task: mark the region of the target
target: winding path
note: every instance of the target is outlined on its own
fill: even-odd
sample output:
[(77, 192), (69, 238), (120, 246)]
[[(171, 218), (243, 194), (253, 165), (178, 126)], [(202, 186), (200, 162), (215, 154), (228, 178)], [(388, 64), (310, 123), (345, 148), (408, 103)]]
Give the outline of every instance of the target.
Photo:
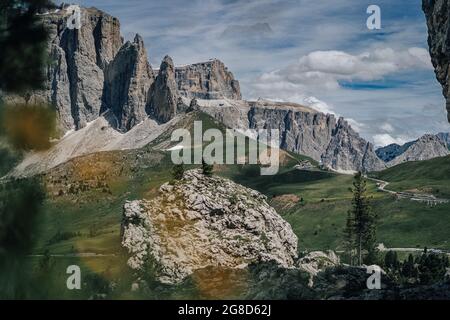
[(376, 182), (378, 190), (389, 193), (395, 195), (399, 199), (409, 199), (412, 201), (425, 202), (430, 205), (435, 205), (439, 204), (448, 203), (449, 201), (448, 199), (444, 199), (438, 198), (431, 194), (418, 194), (410, 192), (403, 192), (405, 191), (399, 192), (395, 191), (386, 189), (389, 184), (389, 182), (382, 180), (374, 178), (368, 177), (366, 175), (366, 179)]

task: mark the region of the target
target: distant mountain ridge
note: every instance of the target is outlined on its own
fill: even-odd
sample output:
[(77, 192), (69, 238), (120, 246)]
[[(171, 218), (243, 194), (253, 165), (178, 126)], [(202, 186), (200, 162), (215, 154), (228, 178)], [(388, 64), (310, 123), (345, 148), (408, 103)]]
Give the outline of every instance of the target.
[(379, 148), (375, 151), (379, 158), (386, 162), (388, 167), (394, 166), (400, 163), (411, 161), (420, 161), (445, 156), (450, 154), (449, 147), (449, 133), (440, 133), (436, 135), (427, 134), (414, 141), (408, 142), (402, 145), (394, 144)]

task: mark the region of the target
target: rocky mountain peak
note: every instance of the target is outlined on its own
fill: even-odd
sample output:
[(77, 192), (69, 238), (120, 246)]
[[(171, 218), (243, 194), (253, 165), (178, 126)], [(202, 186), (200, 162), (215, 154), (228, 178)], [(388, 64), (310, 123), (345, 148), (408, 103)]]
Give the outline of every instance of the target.
[(103, 98), (104, 106), (112, 110), (117, 120), (116, 127), (122, 131), (127, 131), (147, 117), (146, 111), (146, 107), (148, 103), (149, 90), (154, 80), (154, 73), (148, 61), (147, 54), (143, 40), (137, 33), (133, 42), (126, 42), (119, 51), (114, 59), (106, 69), (105, 74), (105, 82)]
[(210, 266), (237, 269), (245, 268), (249, 263), (272, 261), (284, 268), (294, 268), (297, 255), (297, 239), (290, 225), (279, 216), (274, 209), (267, 204), (266, 197), (258, 192), (235, 183), (227, 179), (213, 176), (209, 177), (202, 174), (200, 170), (190, 170), (185, 172), (182, 180), (171, 184), (165, 183), (159, 188), (159, 196), (152, 200), (138, 200), (126, 203), (124, 207), (122, 230), (122, 244), (130, 254), (128, 265), (134, 270), (143, 270), (146, 260), (154, 261), (158, 279), (165, 283), (178, 283), (195, 271)]
[(242, 99), (239, 82), (235, 79), (233, 75), (228, 69), (223, 62), (217, 59), (212, 59), (206, 62), (198, 63), (176, 68), (176, 76), (178, 89), (180, 94), (188, 98), (209, 99), (221, 99), (226, 98), (236, 100)]
[(174, 65), (172, 58), (168, 55), (166, 55), (163, 59), (160, 66), (160, 74), (174, 73), (175, 68)]
[(330, 141), (324, 154), (322, 154), (321, 161), (324, 166), (341, 171), (360, 171), (364, 172), (377, 171), (384, 169), (386, 166), (382, 160), (378, 158), (371, 143), (365, 140), (355, 131), (351, 127), (345, 119), (341, 117), (338, 120), (336, 125), (332, 132), (332, 136)]
[(163, 123), (167, 122), (177, 114), (177, 108), (179, 95), (175, 78), (175, 68), (171, 57), (167, 55), (164, 58), (161, 64), (157, 77), (150, 90), (150, 98), (149, 111), (157, 121)]
[(411, 161), (419, 161), (426, 160), (438, 157), (446, 156), (450, 154), (448, 147), (446, 144), (439, 136), (430, 134), (425, 134), (417, 140), (409, 144), (409, 145), (403, 152), (387, 163), (388, 166), (393, 166), (404, 162)]
[(144, 41), (142, 37), (138, 34), (136, 34), (134, 38), (133, 43), (134, 43), (140, 47), (144, 47)]

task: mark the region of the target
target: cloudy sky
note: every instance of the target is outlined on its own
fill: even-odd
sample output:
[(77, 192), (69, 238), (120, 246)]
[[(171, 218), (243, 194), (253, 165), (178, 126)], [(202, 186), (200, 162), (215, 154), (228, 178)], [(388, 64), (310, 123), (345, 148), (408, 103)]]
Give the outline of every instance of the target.
[[(152, 65), (157, 68), (164, 55), (169, 54), (177, 65), (193, 63), (215, 58), (222, 59), (240, 82), (244, 98), (249, 99), (265, 98), (303, 103), (345, 117), (360, 134), (378, 145), (384, 145), (395, 142), (402, 143), (424, 134), (450, 130), (446, 117), (441, 89), (435, 78), (427, 50), (427, 32), (424, 16), (421, 10), (421, 0), (342, 0), (338, 1), (320, 0), (166, 0), (139, 1), (135, 0), (83, 0), (78, 3), (84, 6), (94, 6), (120, 18), (124, 39), (132, 39), (137, 32), (144, 38)], [(365, 24), (369, 15), (365, 12), (370, 4), (381, 6), (382, 30), (369, 30)]]

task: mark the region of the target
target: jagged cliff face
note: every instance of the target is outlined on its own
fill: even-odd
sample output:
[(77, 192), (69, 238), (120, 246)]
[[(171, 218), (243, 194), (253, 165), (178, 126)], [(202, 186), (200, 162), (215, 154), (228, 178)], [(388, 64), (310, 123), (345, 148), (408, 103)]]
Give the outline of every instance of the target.
[(235, 80), (233, 75), (222, 62), (216, 59), (214, 59), (207, 62), (194, 64), (176, 68), (176, 79), (179, 93), (188, 98), (211, 99), (220, 99), (225, 98), (238, 100), (242, 99), (239, 82)]
[(373, 145), (362, 138), (357, 134), (343, 118), (340, 118), (337, 123), (332, 132), (332, 137), (324, 154), (323, 153), (321, 159), (323, 165), (337, 170), (350, 171), (356, 171), (367, 172), (383, 170), (386, 166), (382, 160), (378, 158), (374, 151)]
[(47, 74), (47, 91), (36, 94), (42, 96), (54, 105), (57, 111), (60, 127), (65, 130), (74, 128), (78, 129), (84, 127), (86, 123), (97, 118), (102, 106), (102, 101), (104, 77), (104, 70), (107, 64), (112, 61), (122, 44), (122, 39), (120, 35), (120, 25), (118, 20), (96, 9), (82, 9), (82, 26), (80, 30), (66, 28), (65, 21), (67, 12), (62, 11), (44, 16), (44, 23), (50, 31), (50, 47), (51, 57), (55, 63), (49, 66)]
[(321, 163), (326, 167), (336, 170), (345, 171), (361, 171), (365, 172), (382, 170), (386, 167), (383, 161), (377, 157), (372, 144), (360, 137), (342, 117), (337, 121), (334, 115), (326, 114), (294, 103), (279, 103), (267, 101), (247, 102), (234, 102), (227, 104), (213, 106), (209, 103), (199, 100), (200, 110), (204, 111), (229, 127), (243, 130), (250, 129), (278, 129), (280, 134), (280, 148), (308, 156)]
[(163, 60), (160, 67), (158, 75), (151, 89), (150, 105), (149, 110), (159, 122), (165, 123), (172, 119), (177, 113), (177, 109), (179, 94), (177, 88), (175, 77), (175, 68), (172, 59), (167, 55)]
[(332, 115), (315, 112), (296, 111), (295, 108), (284, 108), (280, 106), (269, 107), (269, 106), (264, 107), (256, 103), (252, 103), (248, 115), (250, 129), (278, 129), (280, 133), (280, 148), (297, 153), (307, 155), (318, 161), (320, 161), (322, 155), (325, 151), (328, 144), (331, 138), (333, 127), (336, 121), (335, 117)]
[(433, 65), (434, 66), (437, 79), (441, 84), (443, 88), (443, 93), (446, 100), (446, 106), (448, 113), (448, 120), (450, 123), (450, 95), (449, 78), (450, 56), (450, 5), (447, 0), (422, 0), (422, 6), (427, 20), (428, 32), (428, 42)]
[(118, 131), (126, 132), (149, 116), (161, 122), (167, 122), (175, 116), (179, 99), (178, 86), (183, 97), (229, 98), (234, 99), (241, 98), (238, 83), (221, 61), (213, 60), (208, 62), (180, 68), (176, 72), (172, 61), (164, 60), (155, 84), (155, 75), (149, 63), (142, 38), (137, 35), (133, 42), (124, 43), (120, 33), (120, 24), (117, 19), (95, 8), (81, 8), (81, 26), (80, 30), (67, 28), (66, 23), (70, 13), (63, 9), (42, 15), (43, 23), (50, 33), (48, 50), (51, 62), (45, 71), (47, 76), (44, 90), (33, 92), (26, 97), (9, 96), (4, 98), (9, 102), (39, 102), (51, 104), (57, 112), (58, 124), (61, 134), (72, 129), (78, 130), (110, 109), (115, 117), (111, 122)]
[(112, 62), (107, 66), (105, 74), (105, 83), (104, 102), (113, 112), (117, 119), (117, 127), (123, 131), (127, 131), (139, 123), (147, 118), (146, 109), (148, 102), (149, 90), (154, 80), (154, 73), (147, 59), (147, 53), (142, 38), (137, 34), (133, 42), (127, 42), (120, 50)]

